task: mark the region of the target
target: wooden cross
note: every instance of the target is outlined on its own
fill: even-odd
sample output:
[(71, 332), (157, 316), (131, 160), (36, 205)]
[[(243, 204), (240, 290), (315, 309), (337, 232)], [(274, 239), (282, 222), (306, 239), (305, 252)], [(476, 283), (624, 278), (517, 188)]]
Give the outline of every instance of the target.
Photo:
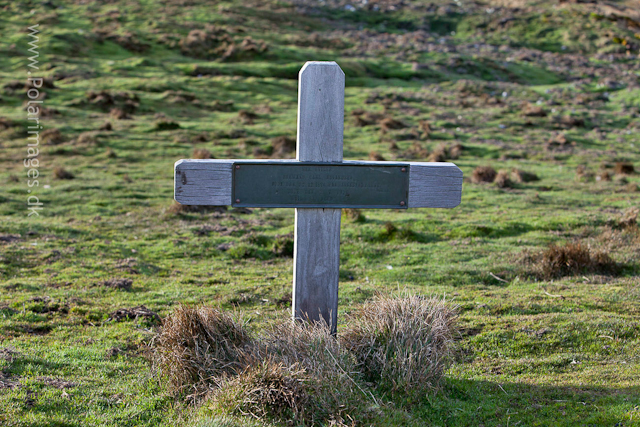
[(230, 205), (238, 207), (295, 207), (295, 231), (292, 312), (294, 318), (315, 321), (324, 319), (335, 334), (337, 322), (341, 208), (382, 208), (405, 209), (411, 207), (452, 208), (460, 204), (462, 188), (462, 171), (451, 163), (343, 161), (344, 94), (345, 78), (343, 71), (335, 62), (307, 62), (299, 73), (297, 146), (296, 160), (180, 160), (175, 163), (175, 200), (185, 205)]

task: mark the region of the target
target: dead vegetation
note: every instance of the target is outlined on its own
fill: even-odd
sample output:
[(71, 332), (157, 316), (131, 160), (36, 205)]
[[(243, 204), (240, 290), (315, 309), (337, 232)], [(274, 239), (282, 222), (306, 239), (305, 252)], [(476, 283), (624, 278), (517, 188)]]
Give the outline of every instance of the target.
[(241, 110), (238, 112), (238, 116), (241, 122), (246, 125), (250, 125), (254, 124), (255, 118), (256, 120), (259, 116), (255, 113), (251, 111), (247, 110)]
[(45, 145), (58, 145), (62, 143), (66, 140), (62, 133), (61, 133), (59, 129), (51, 128), (53, 129), (48, 129), (40, 133), (41, 142)]
[(99, 91), (88, 91), (86, 94), (86, 103), (92, 106), (94, 106), (104, 111), (110, 111), (115, 108), (119, 109), (125, 114), (134, 114), (139, 106), (140, 100), (136, 93), (123, 91), (113, 92), (105, 90), (101, 90)]
[(250, 345), (252, 338), (242, 323), (220, 310), (206, 307), (192, 308), (180, 305), (163, 322), (162, 331), (155, 341), (155, 361), (157, 368), (168, 378), (170, 387), (176, 394), (185, 395), (189, 401), (194, 401), (202, 397), (216, 386), (215, 379), (230, 374), (242, 372), (246, 365), (246, 348)]
[(111, 278), (113, 279), (104, 280), (97, 285), (109, 288), (120, 290), (130, 291), (132, 288), (133, 280), (126, 278)]
[(214, 410), (235, 415), (247, 415), (289, 424), (293, 421), (307, 425), (342, 424), (344, 415), (359, 410), (359, 419), (366, 419), (368, 408), (376, 402), (368, 389), (365, 379), (396, 393), (422, 393), (435, 387), (449, 359), (455, 326), (455, 312), (441, 299), (407, 295), (400, 298), (379, 297), (364, 307), (352, 319), (343, 336), (336, 340), (326, 325), (284, 321), (278, 322), (255, 334), (250, 333), (239, 320), (215, 308), (178, 306), (165, 321), (161, 332), (155, 339), (154, 365), (168, 379), (172, 392), (190, 402), (197, 402), (206, 397), (208, 407)]
[(212, 159), (214, 158), (209, 150), (202, 148), (197, 148), (193, 150), (192, 158), (195, 159)]
[(342, 215), (343, 215), (348, 219), (354, 222), (365, 222), (366, 218), (364, 214), (363, 214), (361, 210), (354, 208), (346, 208), (342, 209)]
[(271, 148), (271, 158), (286, 158), (296, 151), (296, 140), (287, 136), (282, 135), (274, 138), (271, 141), (270, 150)]
[[(190, 31), (187, 36), (181, 39), (178, 44), (183, 55), (199, 59), (240, 60), (250, 59), (267, 51), (269, 46), (263, 41), (256, 41), (249, 37), (245, 37), (240, 43), (236, 43), (227, 30), (219, 26), (212, 25), (208, 25), (203, 29), (195, 29)], [(175, 43), (169, 38), (159, 40), (172, 47), (175, 47)]]
[(576, 243), (568, 243), (562, 246), (553, 244), (543, 251), (532, 256), (525, 257), (525, 263), (530, 264), (533, 273), (542, 279), (547, 280), (581, 274), (616, 274), (619, 269), (618, 265), (607, 253), (595, 250), (590, 246), (578, 242)]
[(634, 174), (635, 170), (633, 164), (628, 162), (617, 162), (615, 165), (615, 173), (617, 174), (626, 175), (630, 175)]
[(386, 159), (379, 153), (375, 151), (371, 151), (369, 154), (369, 160), (374, 161), (386, 161)]
[(53, 171), (54, 178), (60, 180), (70, 180), (75, 178), (75, 175), (67, 170), (61, 167), (55, 167)]
[(434, 151), (432, 151), (428, 158), (429, 163), (430, 162), (443, 162), (446, 160), (447, 156), (447, 148), (444, 144), (440, 144)]
[(552, 152), (563, 152), (571, 150), (575, 145), (575, 144), (569, 141), (564, 133), (560, 133), (549, 139), (545, 145), (545, 149)]
[(301, 367), (297, 369), (271, 360), (267, 360), (259, 364), (249, 366), (238, 375), (224, 379), (219, 388), (225, 392), (212, 393), (209, 400), (209, 405), (222, 408), (232, 414), (239, 415), (248, 415), (259, 420), (267, 418), (285, 422), (289, 420), (297, 420), (302, 419), (310, 397), (307, 392), (305, 384), (307, 380), (306, 371)]
[(511, 172), (510, 177), (513, 182), (520, 183), (526, 183), (540, 180), (539, 178), (535, 173), (529, 172), (514, 168)]
[(530, 104), (526, 104), (523, 108), (522, 110), (522, 114), (526, 117), (546, 117), (547, 113), (542, 107), (535, 105)]
[(471, 181), (476, 184), (485, 183), (490, 183), (494, 181), (497, 175), (496, 170), (489, 166), (479, 166), (474, 169), (471, 176)]
[(406, 124), (400, 121), (390, 117), (387, 117), (379, 121), (380, 127), (380, 129), (382, 133), (386, 133), (390, 131), (390, 130), (394, 130), (406, 128), (407, 126)]
[(624, 211), (620, 217), (617, 222), (619, 228), (629, 230), (637, 230), (637, 224), (638, 226), (637, 220), (640, 213), (640, 209), (636, 208), (629, 208)]
[(502, 170), (500, 171), (499, 171), (495, 178), (494, 183), (500, 188), (510, 188), (514, 185), (513, 184), (509, 176), (510, 176), (508, 171)]
[(341, 342), (357, 358), (358, 366), (367, 379), (380, 387), (396, 392), (409, 391), (422, 394), (435, 388), (450, 360), (455, 332), (456, 310), (452, 308), (442, 299), (433, 297), (429, 298), (417, 295), (404, 295), (399, 297), (377, 296), (352, 315), (350, 319), (352, 323), (341, 337)]
[(158, 314), (149, 309), (143, 305), (127, 309), (125, 308), (118, 309), (109, 314), (109, 320), (120, 321), (131, 320), (135, 320), (142, 319), (147, 321), (153, 324), (160, 324), (160, 318)]

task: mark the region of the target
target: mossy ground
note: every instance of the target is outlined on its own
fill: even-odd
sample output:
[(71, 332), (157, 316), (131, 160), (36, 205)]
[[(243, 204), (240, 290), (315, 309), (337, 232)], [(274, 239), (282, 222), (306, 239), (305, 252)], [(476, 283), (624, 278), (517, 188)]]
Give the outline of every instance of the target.
[[(206, 408), (197, 411), (174, 401), (154, 374), (146, 354), (157, 325), (152, 319), (110, 320), (113, 311), (143, 305), (165, 317), (177, 303), (202, 303), (240, 310), (257, 327), (289, 309), (293, 261), (279, 248), (294, 230), (294, 211), (277, 209), (182, 212), (172, 207), (174, 162), (203, 147), (216, 158), (247, 158), (268, 154), (273, 137), (296, 135), (297, 72), (306, 60), (336, 60), (346, 73), (344, 158), (365, 159), (374, 151), (388, 160), (424, 159), (441, 144), (464, 146), (456, 163), (468, 177), (476, 166), (489, 165), (497, 170), (517, 168), (536, 173), (541, 180), (502, 188), (465, 181), (461, 205), (453, 210), (364, 211), (364, 220), (343, 219), (341, 239), (340, 316), (375, 294), (403, 289), (447, 296), (461, 307), (459, 353), (439, 392), (416, 405), (379, 395), (375, 425), (640, 425), (640, 240), (637, 227), (618, 227), (623, 210), (640, 206), (639, 174), (615, 175), (613, 165), (625, 161), (640, 169), (640, 105), (637, 1), (619, 2), (612, 6), (547, 2), (423, 3), (370, 2), (366, 4), (266, 1), (210, 3), (196, 0), (156, 2), (1, 2), (0, 116), (10, 122), (0, 130), (0, 424), (13, 426), (130, 425), (234, 425), (207, 419)], [(39, 185), (28, 194), (25, 89), (30, 25), (39, 24), (40, 76), (52, 78), (55, 88), (45, 88), (43, 129), (60, 129), (64, 142), (40, 146)], [(577, 241), (608, 253), (622, 267), (616, 276), (585, 274), (547, 281), (536, 278), (526, 260), (550, 244)], [(208, 24), (224, 30), (235, 50), (194, 55), (182, 42), (192, 30), (204, 30)], [(358, 108), (402, 121), (408, 127), (383, 133), (377, 123), (359, 128), (352, 113)], [(27, 196), (36, 195), (44, 204), (39, 217), (27, 217)], [(131, 290), (113, 289), (102, 284), (112, 278), (132, 278)], [(103, 90), (114, 96), (113, 104), (91, 103), (89, 93)], [(546, 117), (525, 117), (523, 103), (541, 106)], [(56, 166), (73, 173), (74, 179), (53, 179)], [(129, 119), (116, 119), (112, 108), (130, 108)], [(246, 37), (266, 43), (267, 50), (251, 49)], [(251, 124), (238, 114), (242, 109), (258, 114)], [(431, 132), (421, 132), (420, 120), (428, 120)], [(113, 130), (100, 130), (108, 120)], [(575, 170), (585, 164), (587, 174)]]

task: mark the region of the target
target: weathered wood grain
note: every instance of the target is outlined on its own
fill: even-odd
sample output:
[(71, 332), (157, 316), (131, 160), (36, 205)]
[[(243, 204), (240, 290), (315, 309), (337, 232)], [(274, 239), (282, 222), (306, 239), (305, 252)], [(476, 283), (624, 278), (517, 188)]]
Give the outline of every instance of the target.
[[(298, 162), (291, 160), (179, 160), (175, 166), (175, 199), (182, 204), (197, 205), (227, 205), (232, 204), (232, 166), (233, 162), (268, 163), (286, 164)], [(431, 208), (453, 208), (460, 203), (462, 188), (462, 171), (452, 163), (402, 162), (396, 162), (409, 165), (409, 194), (407, 207), (412, 208), (424, 207)], [(363, 165), (380, 166), (387, 165), (391, 162), (359, 161), (342, 161), (340, 165)]]
[(217, 205), (219, 206), (232, 204), (232, 168), (233, 160), (181, 160), (175, 163), (174, 182), (174, 197), (177, 202), (187, 205)]
[(298, 105), (297, 147), (296, 158), (301, 161), (340, 162), (343, 156), (344, 98), (345, 77), (343, 72), (335, 62), (314, 62), (306, 62), (299, 75)]
[[(336, 333), (337, 323), (339, 264), (340, 223), (341, 209), (296, 209), (295, 221), (294, 258), (292, 313), (294, 318), (315, 321), (323, 319), (330, 326), (332, 333)], [(297, 151), (297, 160), (304, 161), (341, 162), (343, 154), (344, 103), (344, 74), (336, 62), (307, 62), (300, 72), (299, 79)]]
[(411, 162), (410, 165), (408, 208), (415, 208), (423, 207), (434, 208), (452, 208), (458, 206), (461, 201), (463, 173), (455, 164), (449, 163), (423, 163)]

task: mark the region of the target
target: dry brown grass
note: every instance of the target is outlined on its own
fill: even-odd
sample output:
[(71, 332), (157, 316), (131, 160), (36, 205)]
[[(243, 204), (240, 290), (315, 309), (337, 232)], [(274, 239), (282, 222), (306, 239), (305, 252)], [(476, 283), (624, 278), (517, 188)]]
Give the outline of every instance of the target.
[(354, 208), (344, 208), (346, 209), (342, 209), (342, 214), (348, 219), (354, 222), (362, 222), (366, 221), (366, 217), (365, 216), (362, 212), (361, 210)]
[[(361, 383), (361, 376), (352, 357), (335, 337), (331, 335), (329, 326), (322, 323), (309, 324), (305, 323), (286, 321), (274, 325), (269, 329), (263, 332), (259, 339), (260, 345), (257, 354), (260, 360), (270, 359), (289, 367), (295, 372), (303, 368), (307, 378), (305, 385), (306, 391), (311, 398), (305, 411), (298, 411), (300, 419), (307, 421), (309, 425), (326, 425), (327, 421), (341, 421), (341, 413), (353, 413), (364, 402), (368, 407), (376, 401)], [(359, 414), (361, 418), (366, 419), (365, 409), (361, 408)]]
[(391, 130), (393, 130), (402, 129), (407, 127), (407, 125), (400, 121), (392, 118), (390, 117), (386, 117), (379, 121), (381, 132), (385, 133)]
[(443, 144), (439, 144), (431, 153), (428, 158), (429, 163), (430, 162), (445, 162), (448, 154), (447, 151), (448, 151), (446, 146)]
[(634, 173), (635, 171), (634, 166), (632, 163), (626, 162), (619, 162), (615, 164), (615, 173), (617, 174), (630, 175)]
[(193, 150), (192, 158), (195, 159), (213, 159), (213, 157), (210, 151), (206, 149), (202, 148), (197, 148)]
[(369, 160), (374, 161), (386, 161), (386, 159), (379, 153), (375, 151), (371, 151), (369, 154)]
[(162, 331), (155, 339), (155, 366), (167, 379), (173, 393), (194, 404), (206, 396), (208, 407), (215, 412), (246, 416), (293, 425), (341, 425), (356, 416), (365, 422), (378, 403), (364, 381), (365, 375), (395, 392), (420, 392), (435, 386), (449, 358), (454, 328), (455, 312), (440, 299), (405, 296), (401, 298), (380, 297), (368, 304), (352, 320), (353, 324), (340, 340), (333, 336), (326, 324), (311, 324), (287, 320), (278, 322), (254, 335), (250, 334), (239, 321), (217, 309), (202, 307), (192, 308), (180, 306), (165, 320)]
[(271, 157), (276, 158), (284, 158), (289, 157), (290, 154), (295, 153), (296, 149), (296, 139), (292, 138), (283, 135), (274, 138), (271, 140), (271, 144), (272, 152)]
[(504, 170), (501, 170), (496, 176), (494, 182), (499, 188), (512, 188), (513, 184), (509, 176), (509, 172)]
[(126, 278), (111, 278), (113, 279), (108, 279), (101, 282), (98, 285), (119, 290), (130, 291), (132, 288), (133, 280)]
[(637, 228), (637, 223), (638, 215), (640, 214), (640, 210), (637, 208), (627, 208), (623, 213), (618, 221), (618, 225), (620, 228), (632, 230)]
[(598, 273), (601, 274), (614, 274), (618, 271), (618, 266), (615, 262), (607, 253), (595, 250), (589, 246), (579, 243), (568, 243), (563, 246), (552, 244), (545, 250), (533, 257), (533, 267), (534, 273), (543, 279), (549, 279), (580, 274)]
[(64, 180), (70, 180), (75, 178), (75, 177), (72, 173), (61, 167), (55, 167), (53, 171), (53, 174), (55, 179)]
[(41, 139), (44, 145), (58, 145), (65, 142), (65, 138), (62, 133), (58, 129), (52, 128), (53, 129), (48, 129), (40, 133)]
[(254, 124), (254, 120), (258, 118), (258, 115), (253, 112), (254, 111), (245, 110), (241, 110), (238, 112), (238, 116), (242, 123), (246, 125), (250, 125)]
[(211, 394), (209, 398), (209, 406), (217, 406), (221, 409), (232, 414), (241, 415), (249, 415), (257, 419), (267, 418), (281, 422), (303, 419), (309, 396), (305, 386), (305, 381), (307, 377), (305, 369), (268, 360), (261, 363), (249, 366), (237, 376), (227, 377), (221, 382), (219, 391)]
[(164, 321), (161, 333), (155, 339), (155, 362), (158, 370), (168, 378), (170, 387), (176, 394), (185, 394), (188, 401), (195, 401), (209, 391), (215, 378), (240, 372), (246, 367), (245, 354), (246, 348), (251, 345), (251, 337), (244, 325), (228, 314), (217, 309), (205, 307), (191, 308), (180, 304)]
[(640, 191), (640, 187), (637, 183), (633, 182), (629, 182), (625, 187), (625, 191), (631, 193)]
[(450, 361), (457, 315), (455, 310), (442, 299), (433, 297), (429, 298), (417, 295), (405, 295), (398, 297), (378, 296), (351, 316), (351, 324), (341, 338), (342, 344), (355, 355), (359, 368), (368, 380), (394, 392), (422, 393), (434, 388), (442, 377), (444, 370)]
[(517, 183), (525, 183), (529, 182), (538, 181), (539, 177), (534, 173), (529, 172), (514, 168), (511, 172), (510, 179)]
[(546, 117), (548, 113), (541, 107), (539, 106), (528, 103), (522, 108), (522, 114), (526, 117)]
[(483, 183), (489, 183), (493, 182), (497, 175), (496, 170), (489, 166), (479, 166), (474, 169), (471, 176), (471, 181), (476, 184)]
[(96, 143), (96, 137), (94, 133), (92, 132), (84, 132), (79, 135), (77, 139), (77, 143), (83, 145), (92, 145)]
[(453, 160), (457, 159), (462, 155), (464, 148), (463, 144), (457, 143), (450, 147), (448, 151), (449, 151), (449, 155), (448, 158)]

